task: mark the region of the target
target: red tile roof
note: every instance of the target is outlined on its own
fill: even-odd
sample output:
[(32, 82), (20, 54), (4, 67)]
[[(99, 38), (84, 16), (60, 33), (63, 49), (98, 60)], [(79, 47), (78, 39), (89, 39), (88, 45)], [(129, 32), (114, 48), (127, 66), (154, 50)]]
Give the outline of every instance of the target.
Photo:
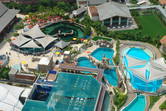
[(90, 14), (91, 12), (92, 18), (94, 16), (98, 16), (98, 12), (95, 6), (89, 6)]
[(166, 36), (164, 36), (160, 41), (160, 43), (166, 47)]
[(166, 0), (159, 0), (160, 4), (164, 5), (165, 3), (166, 5)]

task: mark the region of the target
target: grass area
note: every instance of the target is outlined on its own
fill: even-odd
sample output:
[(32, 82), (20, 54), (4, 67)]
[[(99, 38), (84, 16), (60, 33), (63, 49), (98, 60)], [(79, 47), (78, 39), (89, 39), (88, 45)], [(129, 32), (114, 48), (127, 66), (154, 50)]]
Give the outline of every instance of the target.
[(105, 38), (97, 36), (96, 36), (91, 39), (95, 41), (99, 40), (103, 40), (112, 41), (111, 37), (109, 40), (109, 38)]
[(140, 31), (141, 31), (141, 35), (142, 37), (146, 35), (150, 35), (153, 39), (154, 38), (158, 35), (156, 34), (160, 34), (161, 38), (162, 37), (165, 35), (166, 35), (166, 28), (163, 24), (158, 18), (155, 14), (151, 15), (146, 15), (140, 16), (142, 15), (137, 16), (136, 19), (139, 23), (140, 24), (141, 24), (143, 28), (141, 29), (136, 30), (120, 31), (118, 32), (123, 32), (138, 33)]
[(165, 101), (160, 105), (159, 109), (160, 107), (161, 110), (166, 109), (166, 101)]
[(4, 68), (0, 68), (0, 78), (7, 79), (9, 79), (8, 74), (10, 70), (10, 68), (6, 67), (2, 67)]
[(155, 103), (159, 100), (161, 96), (150, 96), (150, 104), (149, 108), (151, 109)]

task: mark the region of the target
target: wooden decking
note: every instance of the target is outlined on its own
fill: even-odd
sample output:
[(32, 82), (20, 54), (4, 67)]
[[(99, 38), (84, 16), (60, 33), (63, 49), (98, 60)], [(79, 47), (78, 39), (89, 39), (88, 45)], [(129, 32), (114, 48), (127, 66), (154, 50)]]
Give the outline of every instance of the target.
[(55, 67), (51, 70), (56, 71), (56, 74), (54, 74), (48, 73), (48, 74), (46, 78), (47, 81), (55, 81), (57, 77), (59, 71), (59, 67)]
[(101, 111), (103, 101), (105, 93), (106, 88), (104, 84), (101, 82), (104, 70), (100, 69), (89, 68), (76, 66), (74, 63), (62, 63), (61, 65), (60, 63), (60, 68), (63, 69), (67, 70), (82, 71), (94, 72), (97, 73), (97, 78), (96, 79), (100, 82), (101, 86), (101, 89), (99, 93), (97, 105), (95, 111)]

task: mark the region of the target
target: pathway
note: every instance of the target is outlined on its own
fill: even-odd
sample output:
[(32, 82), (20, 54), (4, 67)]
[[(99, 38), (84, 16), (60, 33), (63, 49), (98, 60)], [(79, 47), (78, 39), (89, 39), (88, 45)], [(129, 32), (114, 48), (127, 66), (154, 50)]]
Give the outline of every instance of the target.
[(165, 95), (161, 97), (155, 104), (152, 108), (151, 111), (160, 111), (159, 107), (165, 100), (166, 102), (166, 95)]

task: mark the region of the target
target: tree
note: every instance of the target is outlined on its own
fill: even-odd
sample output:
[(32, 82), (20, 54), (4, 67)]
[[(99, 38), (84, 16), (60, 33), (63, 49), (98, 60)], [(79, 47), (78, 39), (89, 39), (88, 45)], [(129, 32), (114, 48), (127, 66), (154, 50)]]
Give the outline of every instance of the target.
[(91, 28), (89, 24), (87, 27), (86, 25), (85, 32), (85, 37), (86, 35), (90, 36), (91, 34)]

